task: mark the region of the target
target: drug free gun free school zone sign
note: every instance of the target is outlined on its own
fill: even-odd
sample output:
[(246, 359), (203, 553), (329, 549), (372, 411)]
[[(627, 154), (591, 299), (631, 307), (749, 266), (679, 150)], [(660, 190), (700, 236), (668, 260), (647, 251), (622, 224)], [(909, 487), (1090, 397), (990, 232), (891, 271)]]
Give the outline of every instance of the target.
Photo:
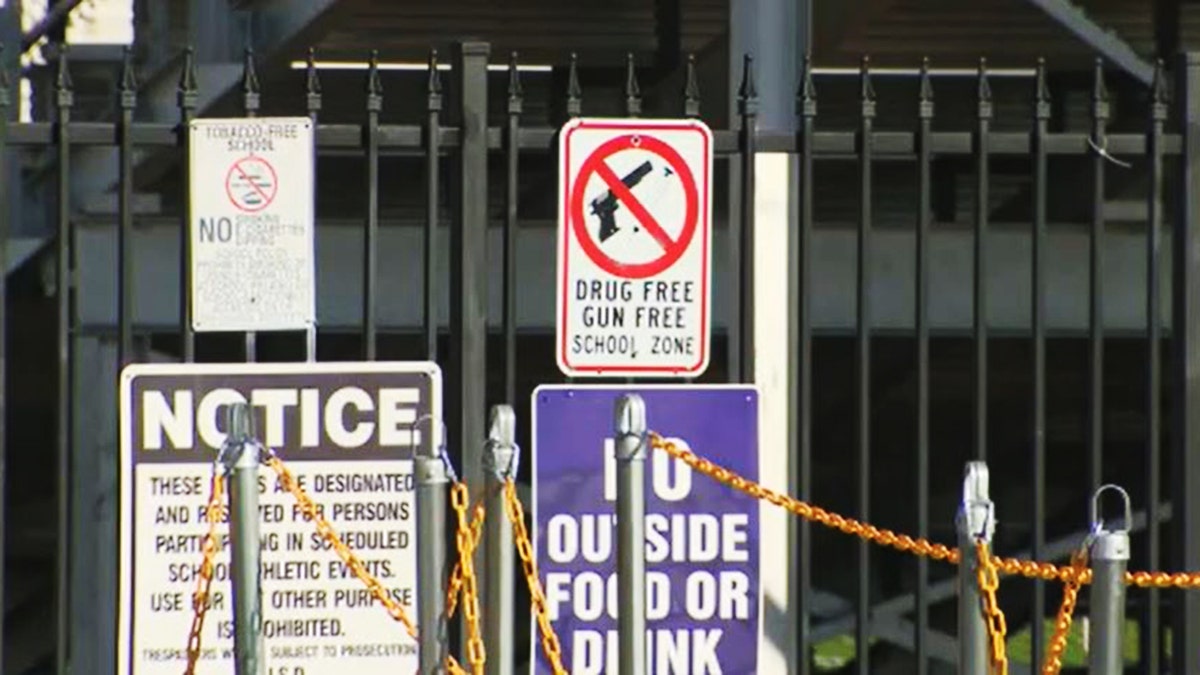
[(569, 377), (697, 377), (705, 371), (710, 360), (711, 306), (711, 200), (712, 132), (699, 120), (578, 119), (569, 121), (560, 131), (557, 326), (556, 352), (559, 369)]
[[(128, 366), (121, 377), (121, 507), (118, 672), (124, 675), (178, 675), (186, 662), (186, 648), (193, 614), (191, 598), (200, 572), (213, 465), (223, 441), (227, 405), (243, 401), (253, 405), (258, 440), (277, 453), (341, 538), (411, 616), (417, 615), (413, 451), (429, 452), (442, 415), (442, 376), (436, 364), (421, 362), (372, 362), (364, 363), (232, 364), (153, 364)], [(265, 665), (273, 675), (383, 675), (417, 670), (417, 645), (387, 614), (316, 530), (270, 468), (262, 466), (259, 485)], [(228, 522), (223, 519), (218, 528), (218, 552), (197, 673), (228, 674), (233, 670), (233, 633)]]

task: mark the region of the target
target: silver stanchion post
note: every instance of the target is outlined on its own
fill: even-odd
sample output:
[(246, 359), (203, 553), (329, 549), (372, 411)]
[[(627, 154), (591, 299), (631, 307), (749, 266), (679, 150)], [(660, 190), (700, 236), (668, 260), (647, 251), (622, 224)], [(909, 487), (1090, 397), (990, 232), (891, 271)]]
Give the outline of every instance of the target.
[[(1123, 631), (1125, 620), (1125, 588), (1124, 577), (1130, 555), (1129, 528), (1132, 522), (1131, 504), (1128, 494), (1118, 486), (1109, 484), (1099, 488), (1093, 497), (1091, 513), (1092, 530), (1089, 556), (1093, 573), (1090, 594), (1090, 620), (1091, 628), (1088, 641), (1089, 672), (1093, 674), (1118, 675), (1124, 671), (1123, 656)], [(1116, 490), (1124, 499), (1124, 517), (1123, 530), (1108, 529), (1101, 518), (1099, 505), (1100, 495), (1107, 490)]]
[(238, 403), (228, 407), (227, 437), (220, 454), (230, 478), (230, 484), (231, 578), (234, 613), (235, 671), (237, 675), (260, 675), (264, 672), (262, 626), (262, 603), (260, 579), (261, 538), (259, 532), (258, 476), (262, 458), (262, 448), (254, 437), (253, 420), (249, 405)]
[(436, 436), (431, 445), (435, 450), (432, 456), (417, 453), (414, 457), (414, 469), (416, 477), (416, 494), (418, 581), (417, 594), (419, 638), (419, 666), (421, 675), (439, 675), (444, 673), (449, 643), (445, 618), (446, 534), (446, 488), (450, 481), (449, 466)]
[(645, 533), (645, 489), (644, 473), (645, 469), (647, 421), (644, 400), (637, 394), (626, 394), (618, 399), (615, 410), (615, 456), (617, 472), (617, 538), (618, 630), (619, 672), (623, 675), (646, 675)]
[(958, 672), (964, 675), (987, 675), (989, 662), (989, 639), (983, 611), (983, 604), (977, 581), (978, 558), (975, 547), (980, 537), (990, 545), (994, 530), (994, 507), (989, 495), (988, 467), (984, 462), (973, 461), (966, 464), (962, 503), (956, 518), (960, 553), (959, 573), (958, 636), (959, 653)]
[(488, 652), (485, 670), (486, 675), (513, 675), (513, 611), (514, 547), (512, 526), (507, 517), (504, 488), (506, 482), (510, 477), (515, 480), (517, 467), (516, 424), (515, 412), (510, 405), (497, 405), (492, 408), (489, 433), (488, 450), (484, 456), (487, 501), (484, 538), (485, 552), (485, 570), (484, 637)]

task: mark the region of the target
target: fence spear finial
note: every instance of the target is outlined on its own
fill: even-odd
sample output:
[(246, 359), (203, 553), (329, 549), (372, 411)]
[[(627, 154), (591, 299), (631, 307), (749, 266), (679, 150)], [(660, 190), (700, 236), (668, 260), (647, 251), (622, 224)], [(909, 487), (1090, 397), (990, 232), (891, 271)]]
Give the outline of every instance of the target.
[[(64, 42), (58, 49), (55, 79), (55, 89), (58, 91), (69, 91), (73, 89), (73, 82), (70, 74), (69, 61), (70, 46)], [(124, 73), (121, 78), (124, 79)]]
[(626, 107), (626, 114), (630, 117), (635, 117), (641, 114), (641, 95), (636, 73), (636, 66), (634, 56), (631, 52), (626, 55), (626, 80), (625, 85)]
[(977, 102), (978, 108), (977, 115), (980, 120), (991, 119), (993, 113), (992, 98), (992, 94), (987, 74), (987, 61), (986, 57), (980, 57), (977, 73)]
[(1109, 119), (1110, 114), (1109, 95), (1105, 80), (1103, 59), (1098, 57), (1095, 59), (1094, 72), (1094, 77), (1092, 97), (1092, 115), (1094, 120), (1101, 123)]
[(920, 71), (919, 100), (919, 119), (931, 119), (934, 115), (934, 93), (932, 85), (932, 79), (930, 71), (930, 60), (928, 56), (924, 56), (922, 60)]
[(684, 91), (684, 113), (685, 117), (699, 117), (700, 113), (700, 91), (696, 72), (695, 55), (690, 53), (687, 57)]
[(244, 63), (242, 80), (243, 98), (245, 111), (251, 114), (258, 111), (260, 102), (260, 87), (255, 65), (254, 50), (248, 46), (244, 52)]
[(137, 83), (133, 60), (133, 50), (131, 46), (126, 45), (123, 50), (123, 57), (120, 78), (121, 82), (119, 91), (120, 95), (121, 105), (122, 109), (132, 109), (136, 107), (136, 103)]
[(194, 110), (197, 105), (198, 92), (197, 73), (194, 48), (190, 44), (184, 48), (184, 60), (177, 89), (178, 107), (185, 112)]
[(796, 96), (797, 110), (801, 117), (809, 118), (817, 116), (817, 95), (814, 82), (812, 57), (810, 53), (806, 53), (804, 57), (800, 83)]
[(438, 53), (436, 49), (431, 49), (428, 62), (427, 99), (427, 111), (432, 112), (440, 111), (442, 102), (442, 89), (438, 59)]
[(567, 113), (569, 117), (577, 117), (581, 115), (582, 109), (582, 91), (579, 79), (578, 72), (577, 53), (573, 52), (570, 55), (569, 63), (567, 93)]
[(1047, 120), (1051, 117), (1050, 92), (1047, 77), (1045, 58), (1039, 57), (1037, 61), (1035, 91), (1035, 117), (1039, 120)]
[(510, 55), (508, 70), (508, 113), (511, 115), (518, 115), (522, 112), (523, 104), (523, 89), (520, 81), (519, 70), (519, 62), (517, 52), (513, 51)]
[(383, 90), (378, 66), (379, 62), (378, 50), (374, 49), (370, 51), (368, 72), (366, 80), (367, 108), (368, 112), (381, 112), (383, 101)]
[(305, 87), (307, 108), (310, 115), (319, 111), (322, 106), (322, 91), (316, 65), (315, 52), (315, 48), (310, 46), (308, 50)]
[(744, 101), (751, 101), (757, 99), (757, 92), (753, 66), (754, 58), (751, 54), (747, 53), (743, 57), (743, 72), (738, 94), (740, 99)]
[(866, 55), (861, 57), (860, 68), (860, 89), (861, 117), (865, 119), (875, 117), (876, 111), (875, 94), (870, 72), (870, 57)]
[(1151, 95), (1153, 119), (1157, 121), (1165, 121), (1167, 117), (1167, 110), (1168, 96), (1167, 85), (1164, 70), (1163, 60), (1160, 58), (1155, 61)]

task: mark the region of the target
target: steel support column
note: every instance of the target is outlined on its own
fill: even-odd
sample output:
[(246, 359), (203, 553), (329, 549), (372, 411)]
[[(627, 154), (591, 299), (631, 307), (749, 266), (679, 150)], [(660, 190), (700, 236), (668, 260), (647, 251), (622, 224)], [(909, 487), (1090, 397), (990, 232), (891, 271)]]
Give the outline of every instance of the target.
[[(1174, 543), (1171, 568), (1182, 570), (1200, 569), (1200, 214), (1200, 53), (1186, 53), (1176, 61), (1178, 123), (1183, 133), (1183, 156), (1177, 176), (1177, 212), (1174, 220), (1172, 280), (1173, 328), (1171, 373), (1173, 380), (1173, 461)], [(1172, 657), (1174, 673), (1200, 673), (1200, 594), (1184, 593), (1179, 595), (1173, 614)]]
[[(760, 412), (760, 466), (771, 487), (808, 499), (807, 478), (796, 469), (807, 465), (807, 445), (800, 430), (807, 405), (801, 399), (802, 323), (799, 319), (801, 301), (788, 290), (808, 288), (800, 280), (802, 255), (797, 237), (800, 206), (798, 198), (799, 164), (795, 154), (756, 152), (752, 161), (729, 161), (730, 217), (727, 276), (731, 299), (728, 349), (732, 380), (758, 383), (762, 389)], [(730, 3), (729, 91), (744, 94), (730, 97), (729, 119), (734, 127), (738, 120), (755, 120), (760, 131), (794, 133), (797, 129), (796, 91), (809, 43), (811, 0), (763, 0)], [(766, 647), (760, 655), (761, 672), (809, 673), (807, 603), (808, 599), (807, 529), (782, 513), (764, 512), (762, 526), (763, 541), (787, 540), (788, 556), (764, 556), (762, 575)], [(747, 106), (753, 96), (757, 105), (751, 118), (740, 104)], [(776, 323), (786, 316), (788, 331), (775, 330)], [(745, 55), (753, 56), (753, 68), (742, 68)], [(741, 264), (752, 263), (752, 272), (744, 275)], [(755, 144), (749, 139), (742, 145), (753, 152)], [(754, 246), (755, 240), (772, 242), (771, 246)]]

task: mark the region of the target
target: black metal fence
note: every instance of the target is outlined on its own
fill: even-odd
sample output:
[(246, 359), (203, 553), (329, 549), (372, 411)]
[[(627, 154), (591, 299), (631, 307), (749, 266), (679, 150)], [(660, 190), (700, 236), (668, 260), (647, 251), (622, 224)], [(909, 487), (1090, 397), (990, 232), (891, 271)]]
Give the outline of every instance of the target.
[[(960, 472), (932, 450), (931, 428), (942, 413), (931, 405), (931, 300), (940, 289), (930, 286), (936, 161), (947, 158), (970, 163), (975, 177), (971, 419), (971, 457), (1021, 465), (1029, 488), (1030, 535), (1021, 543), (1033, 559), (1064, 555), (1051, 545), (1047, 491), (1067, 490), (1081, 506), (1105, 477), (1105, 302), (1106, 168), (1112, 157), (1133, 158), (1146, 177), (1146, 325), (1135, 339), (1144, 345), (1142, 408), (1145, 424), (1138, 456), (1143, 484), (1135, 486), (1146, 514), (1145, 534), (1137, 539), (1134, 561), (1149, 569), (1200, 569), (1200, 215), (1200, 58), (1187, 56), (1172, 64), (1175, 104), (1169, 105), (1163, 67), (1149, 92), (1142, 130), (1110, 133), (1110, 106), (1101, 68), (1097, 69), (1090, 131), (1055, 131), (1045, 66), (1038, 62), (1029, 111), (1017, 130), (998, 130), (987, 68), (980, 62), (972, 127), (935, 131), (934, 80), (924, 64), (917, 98), (911, 102), (912, 128), (900, 131), (876, 128), (877, 103), (867, 60), (863, 61), (857, 105), (858, 129), (822, 129), (812, 68), (807, 68), (797, 93), (798, 134), (759, 131), (752, 60), (747, 57), (734, 128), (715, 131), (715, 150), (730, 180), (729, 237), (731, 272), (724, 280), (733, 299), (724, 368), (730, 381), (747, 381), (753, 372), (753, 266), (755, 242), (755, 153), (793, 153), (798, 159), (798, 208), (789, 255), (789, 293), (799, 309), (787, 328), (794, 356), (787, 381), (795, 395), (788, 452), (795, 461), (798, 497), (812, 500), (817, 481), (814, 428), (823, 424), (814, 402), (822, 349), (813, 333), (812, 284), (816, 163), (855, 162), (858, 204), (854, 410), (851, 471), (855, 497), (850, 515), (884, 523), (903, 510), (915, 525), (914, 535), (929, 536), (950, 514), (931, 510), (931, 481), (955, 484)], [(447, 368), (449, 447), (464, 447), (456, 440), (484, 438), (486, 405), (501, 400), (517, 403), (525, 388), (519, 378), (516, 267), (520, 158), (528, 153), (553, 163), (557, 127), (522, 125), (523, 93), (514, 56), (502, 124), (489, 126), (488, 45), (464, 42), (453, 50), (453, 66), (444, 76), (431, 56), (423, 118), (410, 124), (381, 124), (382, 93), (373, 55), (362, 124), (320, 122), (323, 95), (311, 55), (303, 101), (316, 130), (317, 153), (351, 154), (367, 164), (361, 358), (376, 359), (389, 328), (378, 321), (380, 157), (399, 153), (422, 157), (425, 177), (424, 288), (414, 300), (424, 307), (423, 339), (387, 357), (439, 359)], [(71, 555), (68, 544), (72, 424), (72, 337), (87, 329), (77, 322), (71, 201), (72, 147), (115, 146), (119, 151), (117, 333), (121, 366), (138, 358), (134, 340), (155, 331), (134, 321), (134, 296), (169, 291), (134, 286), (134, 152), (141, 149), (173, 150), (185, 168), (188, 122), (196, 115), (198, 96), (192, 53), (186, 53), (176, 122), (137, 122), (138, 88), (129, 54), (121, 76), (115, 122), (72, 122), (73, 92), (65, 49), (59, 57), (54, 120), (7, 123), (16, 93), (0, 71), (0, 152), (54, 152), (57, 181), (56, 275), (58, 322), (59, 589), (66, 589)], [(1057, 183), (1047, 167), (1060, 156), (1091, 163), (1093, 186), (1088, 258), (1090, 323), (1086, 341), (1086, 452), (1070, 461), (1086, 468), (1086, 485), (1049, 480), (1047, 445), (1048, 332), (1046, 297), (1048, 231), (1047, 198)], [(911, 467), (912, 481), (881, 504), (871, 502), (878, 428), (873, 426), (873, 365), (882, 335), (872, 336), (871, 258), (876, 250), (873, 174), (877, 166), (891, 162), (914, 164), (915, 330), (902, 337), (913, 369), (911, 451), (901, 461)], [(996, 423), (990, 401), (989, 345), (1013, 337), (990, 335), (986, 318), (991, 168), (998, 161), (1027, 163), (1030, 182), (1028, 229), (1032, 259), (1030, 332), (1018, 338), (1028, 349), (1023, 447), (998, 454), (988, 443)], [(919, 673), (930, 666), (932, 631), (945, 624), (932, 583), (951, 574), (919, 561), (874, 552), (858, 544), (852, 613), (823, 626), (854, 627), (857, 671), (870, 672), (870, 643), (880, 598), (871, 575), (883, 565), (900, 567), (915, 577), (913, 648)], [(1175, 626), (1172, 673), (1200, 671), (1200, 597), (1176, 592), (1165, 606), (1156, 590), (1136, 600), (1144, 673), (1164, 671), (1164, 623)], [(504, 306), (498, 365), (488, 352), (486, 250), (489, 157), (499, 155), (504, 168), (503, 249)], [(811, 649), (822, 627), (813, 616), (813, 590), (824, 585), (813, 555), (830, 540), (803, 525), (799, 532), (796, 560), (802, 660), (795, 672), (812, 671)], [(452, 163), (449, 355), (441, 353), (436, 314), (439, 284), (434, 268), (443, 161)], [(1004, 597), (1012, 629), (1052, 613), (1059, 594), (1045, 584), (1013, 581)], [(189, 213), (178, 214), (181, 239), (179, 353), (184, 361), (196, 360), (198, 337), (189, 329), (187, 262)], [(241, 98), (246, 116), (261, 110), (254, 58), (248, 54)], [(700, 116), (701, 93), (690, 60), (678, 114)], [(563, 99), (569, 117), (586, 112), (573, 58)], [(625, 113), (640, 115), (642, 101), (631, 60), (625, 93)], [(1039, 662), (1047, 638), (1042, 621), (1031, 622), (1033, 659)], [(23, 189), (17, 177), (0, 175), (0, 205)], [(1163, 258), (1164, 220), (1172, 203), (1173, 262)], [(66, 592), (59, 592), (59, 641), (64, 645), (70, 608)], [(1169, 266), (1173, 311), (1160, 306), (1163, 266)], [(0, 208), (0, 248), (12, 226)], [(1172, 529), (1159, 528), (1169, 498)], [(488, 381), (502, 366), (502, 376), (490, 397)], [(186, 173), (177, 188), (186, 205)], [(1000, 518), (1013, 506), (999, 498)], [(1169, 176), (1171, 201), (1163, 201)]]

